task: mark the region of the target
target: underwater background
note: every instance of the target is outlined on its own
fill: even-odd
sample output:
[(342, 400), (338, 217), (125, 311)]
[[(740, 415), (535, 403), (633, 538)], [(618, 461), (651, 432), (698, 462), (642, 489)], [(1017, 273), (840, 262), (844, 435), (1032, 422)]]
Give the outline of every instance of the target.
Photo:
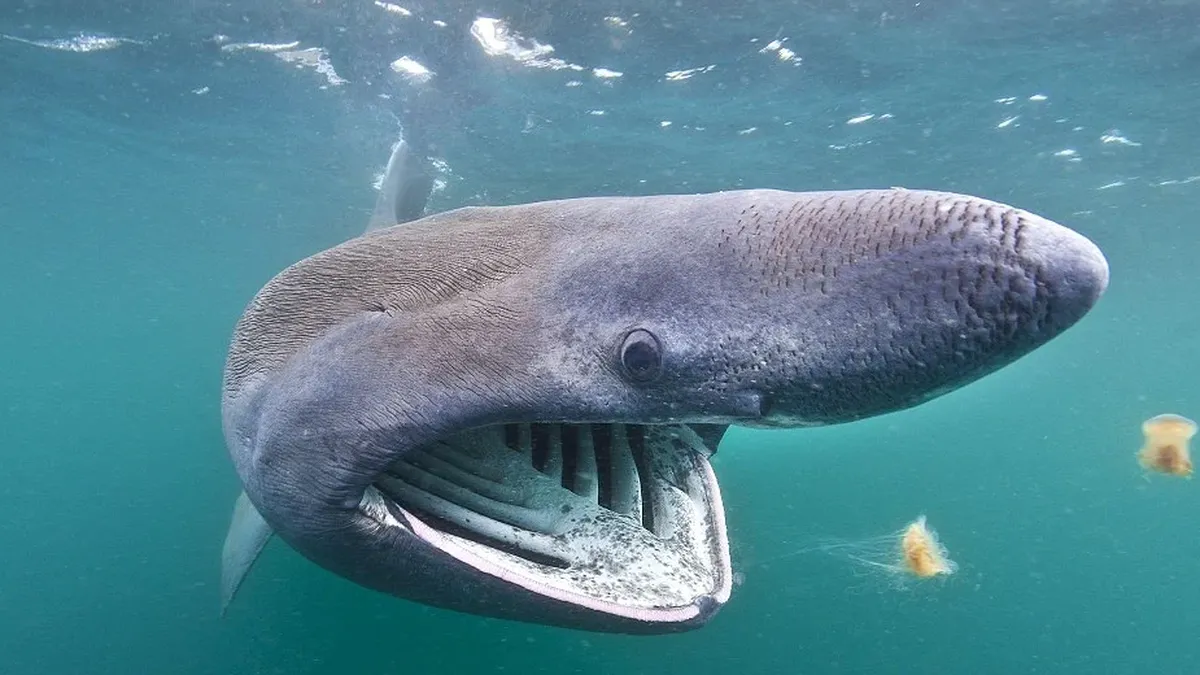
[[(591, 0), (576, 2), (5, 0), (0, 5), (0, 654), (1, 674), (604, 673), (1190, 674), (1200, 672), (1200, 484), (1143, 472), (1135, 460), (1144, 419), (1164, 411), (1200, 417), (1200, 3), (1180, 0), (861, 1)], [(424, 607), (364, 590), (314, 566), (276, 540), (267, 548), (225, 619), (218, 618), (219, 552), (239, 485), (223, 445), (219, 411), (221, 370), (234, 322), (257, 289), (284, 266), (362, 232), (377, 194), (373, 186), (400, 131), (423, 140), (441, 169), (431, 210), (565, 197), (769, 187), (796, 190), (902, 186), (965, 192), (1021, 206), (1080, 231), (1104, 249), (1111, 267), (1110, 289), (1093, 312), (1059, 339), (990, 377), (915, 409), (843, 426), (801, 431), (731, 430), (716, 457), (741, 584), (717, 618), (699, 632), (655, 637), (600, 635), (477, 618)], [(898, 589), (886, 575), (810, 549), (816, 540), (867, 542), (893, 531), (925, 513), (960, 568), (951, 577)]]

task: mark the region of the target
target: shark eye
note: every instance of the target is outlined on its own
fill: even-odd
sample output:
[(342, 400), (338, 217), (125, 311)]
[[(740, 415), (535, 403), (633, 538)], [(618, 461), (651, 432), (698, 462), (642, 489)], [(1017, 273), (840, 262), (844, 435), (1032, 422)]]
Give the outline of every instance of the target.
[(621, 364), (630, 379), (640, 382), (647, 382), (656, 378), (660, 374), (662, 363), (661, 347), (658, 340), (651, 332), (641, 329), (632, 330), (626, 337), (621, 348)]

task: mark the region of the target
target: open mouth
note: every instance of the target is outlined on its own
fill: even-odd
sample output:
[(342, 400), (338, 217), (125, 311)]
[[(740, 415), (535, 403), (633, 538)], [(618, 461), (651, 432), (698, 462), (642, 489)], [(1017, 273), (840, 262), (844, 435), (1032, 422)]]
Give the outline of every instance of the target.
[(647, 621), (683, 621), (698, 615), (706, 603), (720, 605), (728, 599), (732, 578), (721, 496), (708, 460), (711, 452), (693, 430), (684, 425), (556, 424), (498, 425), (462, 432), (409, 452), (373, 484), (417, 537), (477, 569), (537, 593), (594, 610)]

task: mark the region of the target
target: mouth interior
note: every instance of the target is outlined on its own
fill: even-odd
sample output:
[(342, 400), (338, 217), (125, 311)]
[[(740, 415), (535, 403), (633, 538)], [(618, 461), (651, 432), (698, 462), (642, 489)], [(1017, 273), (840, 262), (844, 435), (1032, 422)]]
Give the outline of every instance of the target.
[(407, 517), (418, 521), (472, 554), (474, 566), (499, 577), (524, 579), (522, 585), (587, 607), (649, 610), (686, 607), (705, 597), (725, 598), (731, 576), (721, 500), (707, 457), (712, 453), (687, 425), (645, 426), (610, 424), (512, 424), (464, 431), (408, 453), (376, 481), (375, 487)]

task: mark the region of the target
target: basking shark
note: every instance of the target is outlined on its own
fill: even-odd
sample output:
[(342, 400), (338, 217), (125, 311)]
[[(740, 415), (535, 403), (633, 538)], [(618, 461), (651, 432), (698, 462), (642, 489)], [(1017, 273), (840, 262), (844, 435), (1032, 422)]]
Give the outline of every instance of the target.
[(222, 408), (225, 439), (242, 485), (223, 552), (223, 609), (273, 533), (321, 567), (369, 588), (425, 604), (485, 616), (594, 631), (654, 634), (704, 626), (730, 597), (733, 579), (722, 499), (710, 461), (727, 427), (792, 428), (845, 423), (917, 406), (1004, 367), (1070, 328), (1092, 308), (1108, 285), (1108, 266), (1099, 248), (1079, 233), (1019, 208), (968, 195), (905, 189), (805, 192), (753, 189), (704, 194), (580, 198), (498, 207), (470, 207), (424, 216), (430, 182), (403, 142), (394, 151), (368, 232), (285, 268), (256, 294), (235, 327), (224, 375)]

